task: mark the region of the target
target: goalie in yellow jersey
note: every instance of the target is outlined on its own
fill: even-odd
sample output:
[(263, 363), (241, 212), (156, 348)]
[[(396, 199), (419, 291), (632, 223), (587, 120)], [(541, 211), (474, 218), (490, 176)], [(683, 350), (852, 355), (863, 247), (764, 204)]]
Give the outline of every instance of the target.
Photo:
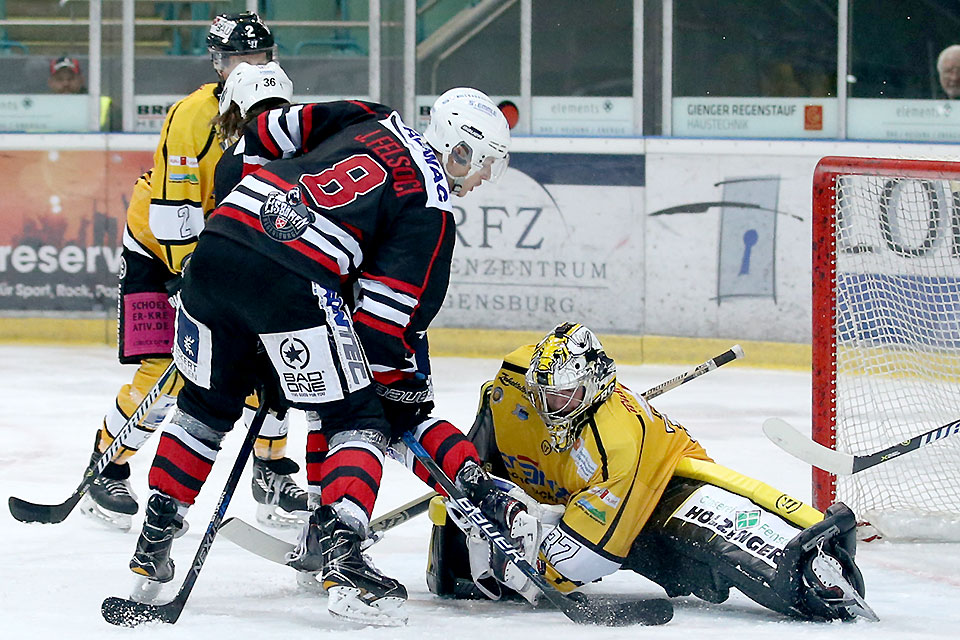
[[(670, 597), (692, 594), (712, 603), (724, 602), (733, 586), (758, 603), (784, 615), (811, 620), (877, 618), (863, 599), (863, 580), (855, 562), (855, 516), (842, 502), (823, 513), (765, 484), (714, 463), (703, 448), (688, 432), (617, 381), (615, 366), (594, 334), (581, 324), (562, 323), (536, 345), (523, 346), (507, 356), (494, 380), (483, 385), (478, 415), (469, 436), (500, 487), (528, 507), (501, 524), (550, 584), (565, 594), (620, 569), (630, 569), (661, 585)], [(442, 596), (495, 598), (516, 592), (535, 604), (538, 590), (496, 550), (449, 503), (444, 511), (438, 501), (430, 510), (434, 524), (426, 579), (432, 592)]]

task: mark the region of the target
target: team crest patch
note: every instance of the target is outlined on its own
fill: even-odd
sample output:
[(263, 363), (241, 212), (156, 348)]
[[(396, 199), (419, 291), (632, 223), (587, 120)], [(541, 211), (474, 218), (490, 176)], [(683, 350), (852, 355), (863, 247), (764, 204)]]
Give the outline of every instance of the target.
[(295, 187), (288, 192), (276, 191), (271, 192), (267, 200), (260, 209), (259, 216), (263, 230), (270, 238), (279, 242), (290, 242), (300, 237), (304, 234), (311, 223), (315, 221), (315, 216), (302, 201), (301, 193), (299, 187)]

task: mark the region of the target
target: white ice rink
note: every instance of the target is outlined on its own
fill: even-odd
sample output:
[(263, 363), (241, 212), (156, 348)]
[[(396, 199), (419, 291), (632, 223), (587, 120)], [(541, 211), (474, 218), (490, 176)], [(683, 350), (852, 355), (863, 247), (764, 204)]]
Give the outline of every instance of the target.
[[(143, 513), (134, 516), (134, 530), (125, 534), (108, 530), (76, 513), (59, 525), (25, 525), (14, 520), (4, 506), (0, 526), (0, 637), (9, 639), (50, 638), (75, 640), (116, 638), (263, 639), (328, 637), (480, 640), (526, 638), (705, 638), (721, 636), (740, 640), (784, 638), (949, 638), (960, 630), (960, 546), (875, 543), (859, 547), (858, 561), (866, 579), (867, 599), (881, 618), (881, 623), (828, 624), (798, 623), (768, 612), (736, 593), (722, 606), (677, 598), (675, 619), (663, 627), (604, 628), (576, 626), (557, 612), (534, 612), (519, 604), (443, 601), (428, 592), (424, 578), (429, 525), (426, 515), (393, 529), (371, 551), (378, 568), (404, 582), (410, 593), (408, 626), (398, 629), (364, 628), (330, 619), (322, 598), (298, 589), (291, 570), (250, 555), (223, 538), (216, 541), (180, 620), (173, 626), (158, 624), (132, 630), (112, 627), (100, 617), (100, 603), (106, 595), (127, 595), (132, 576), (127, 567)], [(135, 368), (119, 366), (109, 347), (0, 346), (0, 495), (56, 504), (71, 494), (88, 459), (96, 427), (120, 386), (128, 381)], [(764, 418), (776, 415), (809, 429), (810, 375), (726, 367), (662, 396), (653, 404), (690, 429), (717, 461), (809, 501), (810, 469), (767, 442), (759, 429)], [(435, 359), (438, 413), (466, 430), (472, 422), (479, 385), (497, 371), (495, 360)], [(220, 457), (196, 505), (190, 511), (191, 530), (173, 546), (179, 581), (193, 556), (242, 439), (239, 430), (226, 438)], [(419, 481), (391, 460), (386, 466), (376, 513), (383, 513), (425, 492)], [(587, 588), (590, 592), (662, 595), (658, 587), (631, 573), (621, 572)], [(639, 392), (679, 373), (682, 367), (620, 367), (620, 380)], [(146, 473), (156, 445), (155, 437), (133, 461), (133, 483), (142, 500), (146, 493)], [(255, 521), (247, 471), (227, 514)], [(300, 416), (291, 429), (289, 453), (301, 461), (305, 436)]]

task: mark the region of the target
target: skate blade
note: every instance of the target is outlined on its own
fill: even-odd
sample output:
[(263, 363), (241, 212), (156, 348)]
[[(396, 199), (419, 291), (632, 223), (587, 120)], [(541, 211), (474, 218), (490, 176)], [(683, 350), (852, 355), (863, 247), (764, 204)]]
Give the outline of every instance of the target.
[(319, 572), (296, 571), (296, 579), (298, 586), (309, 592), (315, 593), (318, 595), (326, 595), (327, 592), (322, 583), (318, 578)]
[(392, 597), (381, 598), (368, 605), (360, 599), (360, 589), (343, 586), (337, 586), (328, 589), (328, 610), (332, 617), (364, 625), (396, 627), (406, 625), (408, 620), (404, 607), (405, 599)]
[(130, 515), (113, 512), (102, 509), (89, 495), (84, 495), (79, 505), (79, 509), (82, 514), (110, 529), (126, 532), (130, 530), (132, 525), (132, 518)]
[(288, 512), (284, 511), (276, 505), (257, 504), (256, 520), (263, 525), (283, 529), (289, 529), (294, 528), (299, 529), (306, 525), (309, 517), (309, 512), (304, 511)]
[(129, 599), (135, 602), (146, 604), (157, 604), (162, 591), (164, 584), (145, 576), (136, 575), (134, 578), (134, 583), (130, 593)]

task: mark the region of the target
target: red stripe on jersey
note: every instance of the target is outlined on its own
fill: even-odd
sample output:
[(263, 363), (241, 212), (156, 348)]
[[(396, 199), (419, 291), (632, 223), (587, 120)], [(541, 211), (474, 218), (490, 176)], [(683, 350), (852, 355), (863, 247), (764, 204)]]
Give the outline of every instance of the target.
[(310, 151), (307, 147), (308, 137), (312, 127), (312, 109), (309, 107), (305, 107), (300, 110), (301, 120), (301, 127), (302, 149), (303, 153)]
[[(428, 266), (423, 282), (421, 286), (421, 290), (426, 288), (426, 286), (429, 281), (432, 270), (436, 262), (439, 253), (443, 244), (446, 229), (448, 222), (448, 218), (447, 214), (442, 214), (442, 224), (439, 236)], [(419, 308), (419, 300), (417, 306)]]
[(366, 312), (362, 310), (356, 312), (353, 316), (354, 323), (359, 323), (364, 324), (382, 333), (396, 337), (402, 340), (405, 346), (409, 349), (409, 347), (404, 339), (404, 328), (388, 324), (372, 316)]
[(352, 100), (348, 100), (347, 102), (358, 106), (368, 113), (376, 115), (376, 112), (365, 104), (361, 102)]
[(423, 288), (397, 279), (381, 275), (374, 275), (364, 272), (363, 277), (380, 282), (395, 290), (418, 296), (422, 293)]
[(389, 385), (400, 380), (410, 377), (410, 374), (399, 370), (390, 370), (392, 371), (377, 372), (379, 371), (372, 372), (375, 381), (385, 385)]
[[(341, 274), (338, 263), (329, 256), (321, 251), (300, 240), (294, 240), (283, 244), (320, 264), (342, 280), (346, 277)], [(258, 216), (242, 209), (234, 207), (229, 204), (223, 204), (215, 210), (214, 214), (235, 220), (263, 234), (263, 228)]]
[(273, 140), (268, 128), (268, 119), (269, 112), (266, 112), (257, 117), (258, 135), (261, 142), (269, 153), (273, 154), (273, 159), (279, 158), (281, 154), (280, 150)]
[(245, 177), (257, 171), (262, 168), (262, 165), (243, 163), (243, 169), (241, 177)]
[(261, 180), (274, 187), (283, 191), (288, 191), (294, 188), (294, 184), (290, 183), (269, 171), (261, 168), (256, 174), (256, 178)]

